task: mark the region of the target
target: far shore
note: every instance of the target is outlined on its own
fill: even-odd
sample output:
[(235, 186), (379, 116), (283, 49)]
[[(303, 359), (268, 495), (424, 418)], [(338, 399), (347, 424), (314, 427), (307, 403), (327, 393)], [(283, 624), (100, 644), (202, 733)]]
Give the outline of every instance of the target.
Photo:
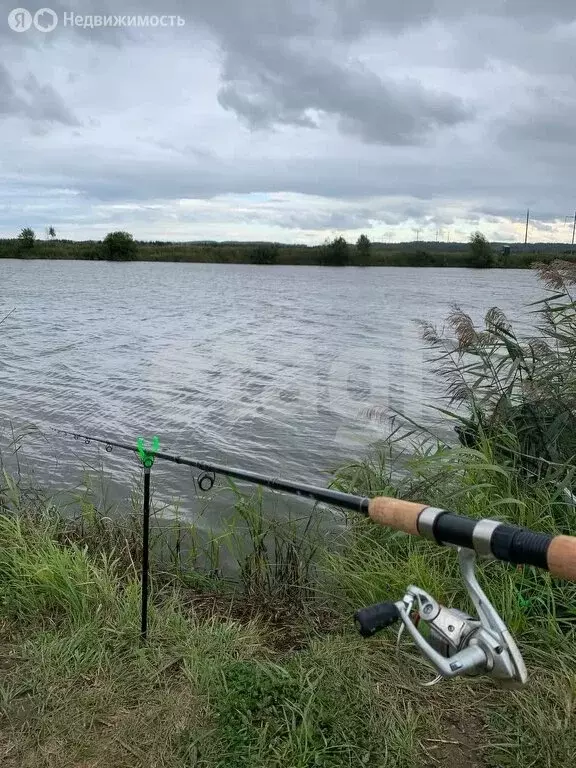
[[(0, 239), (0, 258), (56, 260), (122, 260), (166, 262), (300, 265), (304, 266), (413, 267), (476, 267), (468, 243), (411, 242), (403, 243), (369, 243), (369, 247), (361, 249), (357, 245), (347, 244), (341, 263), (331, 263), (326, 257), (328, 245), (309, 246), (300, 244), (287, 244), (252, 242), (160, 242), (134, 241), (134, 248), (128, 258), (109, 259), (101, 241), (44, 240), (36, 239), (31, 246), (24, 247), (21, 239)], [(568, 244), (514, 244), (492, 243), (493, 268), (531, 268), (534, 263), (548, 263), (556, 259), (576, 260), (573, 248)]]

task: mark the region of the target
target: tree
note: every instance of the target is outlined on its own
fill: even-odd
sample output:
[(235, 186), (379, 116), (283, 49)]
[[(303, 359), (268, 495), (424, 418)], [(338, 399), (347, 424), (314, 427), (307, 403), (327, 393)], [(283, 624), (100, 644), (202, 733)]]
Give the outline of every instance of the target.
[(371, 247), (371, 243), (368, 237), (363, 233), (358, 239), (356, 245), (358, 260), (361, 263), (365, 263), (369, 262), (370, 258)]
[(19, 245), (21, 249), (29, 249), (33, 248), (35, 241), (35, 235), (34, 231), (30, 228), (23, 228), (20, 233), (18, 237)]
[(477, 268), (489, 268), (493, 266), (494, 260), (492, 249), (490, 243), (482, 233), (477, 230), (470, 238), (469, 246), (471, 257), (471, 266)]
[(416, 266), (421, 267), (428, 266), (434, 261), (430, 257), (430, 255), (427, 251), (422, 249), (417, 249), (414, 253), (410, 261), (410, 266)]
[(107, 260), (118, 261), (133, 260), (137, 258), (137, 245), (134, 240), (132, 235), (126, 232), (120, 231), (108, 233), (103, 242), (103, 259)]
[(326, 243), (323, 249), (322, 259), (322, 263), (328, 266), (343, 266), (349, 263), (349, 249), (347, 241), (343, 237), (339, 237)]
[(51, 227), (48, 227), (47, 234), (50, 239), (54, 240), (56, 237), (56, 232), (54, 227), (53, 226), (49, 226)]
[(259, 244), (254, 247), (250, 255), (250, 261), (254, 264), (272, 264), (276, 263), (278, 254), (278, 246), (274, 244)]

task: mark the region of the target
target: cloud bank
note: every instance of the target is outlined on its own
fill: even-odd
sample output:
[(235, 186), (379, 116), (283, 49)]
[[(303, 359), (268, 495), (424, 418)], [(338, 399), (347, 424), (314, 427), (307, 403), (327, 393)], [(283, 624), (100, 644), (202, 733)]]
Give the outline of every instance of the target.
[[(316, 243), (338, 232), (352, 238), (365, 231), (374, 239), (433, 238), (440, 228), (458, 240), (479, 227), (494, 238), (520, 239), (526, 207), (530, 206), (542, 240), (564, 240), (570, 235), (563, 221), (576, 207), (569, 171), (574, 157), (576, 7), (567, 1), (489, 0), (483, 4), (450, 0), (406, 0), (401, 4), (378, 0), (199, 0), (162, 4), (149, 0), (103, 3), (51, 4), (61, 18), (54, 32), (13, 32), (6, 22), (12, 6), (3, 0), (0, 12), (0, 159), (4, 181), (0, 193), (0, 235), (13, 236), (22, 226), (55, 227), (64, 237), (101, 237), (113, 227), (127, 229), (141, 239), (270, 239)], [(185, 20), (183, 27), (64, 27), (63, 14), (84, 16), (174, 14)]]

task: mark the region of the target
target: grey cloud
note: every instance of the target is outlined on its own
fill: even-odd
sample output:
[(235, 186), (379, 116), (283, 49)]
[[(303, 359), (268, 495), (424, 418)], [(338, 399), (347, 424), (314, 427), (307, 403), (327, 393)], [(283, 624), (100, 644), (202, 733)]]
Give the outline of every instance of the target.
[[(23, 151), (10, 158), (10, 165), (37, 187), (56, 186), (77, 190), (87, 199), (108, 202), (193, 199), (206, 199), (227, 193), (236, 194), (288, 192), (353, 201), (383, 196), (399, 198), (400, 202), (392, 214), (434, 215), (434, 206), (441, 200), (468, 202), (476, 208), (484, 206), (486, 213), (498, 215), (505, 204), (521, 212), (529, 199), (564, 200), (571, 189), (569, 176), (542, 178), (533, 172), (529, 165), (518, 165), (516, 158), (492, 149), (492, 166), (482, 157), (459, 157), (458, 162), (444, 162), (436, 155), (423, 154), (419, 163), (389, 156), (361, 158), (353, 153), (345, 157), (300, 156), (287, 160), (285, 156), (233, 157), (213, 163), (209, 157), (168, 153), (163, 157), (147, 156), (136, 152), (119, 155), (66, 147), (40, 158), (30, 156)], [(442, 168), (442, 184), (438, 183), (439, 166)]]
[(41, 121), (49, 123), (59, 123), (67, 125), (79, 125), (78, 121), (66, 106), (62, 98), (51, 85), (39, 83), (36, 77), (30, 73), (21, 84), (16, 82), (5, 67), (0, 62), (0, 115), (26, 117), (33, 121)]
[(266, 37), (281, 39), (314, 35), (320, 22), (326, 17), (325, 13), (326, 5), (320, 0), (252, 0), (245, 2), (234, 0), (216, 0), (212, 2), (196, 2), (192, 8), (187, 2), (182, 4), (182, 15), (202, 23), (219, 33), (223, 39), (244, 41), (258, 37)]
[(16, 95), (11, 77), (6, 68), (0, 64), (0, 114), (5, 115), (9, 115), (20, 112), (22, 108), (22, 104)]
[[(241, 222), (251, 221), (256, 224), (264, 221), (269, 225), (278, 226), (287, 229), (300, 229), (312, 231), (370, 229), (374, 218), (374, 211), (368, 208), (357, 209), (352, 203), (348, 209), (339, 211), (333, 211), (321, 209), (316, 211), (285, 211), (286, 206), (281, 204), (271, 204), (260, 206), (248, 203), (240, 210), (232, 209), (225, 214), (229, 220)], [(221, 221), (223, 213), (222, 208), (218, 206), (208, 209), (178, 211), (176, 217), (178, 221), (183, 222), (204, 223)]]
[(343, 67), (327, 59), (275, 46), (255, 45), (250, 52), (229, 54), (222, 78), (228, 81), (219, 93), (219, 101), (225, 108), (234, 110), (253, 127), (268, 127), (281, 123), (312, 127), (318, 125), (311, 115), (316, 111), (338, 118), (342, 132), (359, 136), (367, 142), (394, 145), (421, 143), (430, 131), (437, 127), (454, 125), (472, 117), (472, 110), (459, 99), (448, 95), (428, 92), (416, 81), (401, 84), (378, 76), (359, 64)]
[(439, 11), (438, 4), (433, 0), (403, 0), (403, 2), (383, 2), (383, 0), (337, 0), (336, 5), (338, 9), (337, 20), (337, 26), (341, 35), (345, 37), (357, 37), (378, 28), (396, 32), (408, 27), (419, 26), (430, 20)]
[(40, 84), (34, 75), (30, 74), (24, 83), (23, 88), (28, 98), (26, 109), (27, 115), (34, 120), (41, 120), (51, 122), (57, 122), (69, 125), (79, 125), (78, 121), (66, 106), (62, 98), (50, 84)]
[(557, 22), (567, 22), (576, 18), (576, 10), (571, 0), (550, 0), (546, 2), (539, 0), (485, 0), (481, 4), (474, 0), (404, 0), (400, 2), (381, 0), (336, 0), (338, 25), (340, 33), (345, 36), (358, 36), (377, 29), (394, 32), (421, 26), (433, 21), (444, 23), (462, 19), (485, 17), (504, 18), (509, 17), (521, 22), (523, 26), (541, 28), (554, 26)]
[(374, 211), (362, 210), (357, 212), (351, 211), (329, 211), (286, 213), (277, 210), (271, 212), (268, 218), (269, 222), (287, 229), (300, 229), (313, 231), (334, 230), (351, 230), (370, 229), (375, 216)]
[(574, 55), (576, 44), (576, 29), (570, 24), (559, 21), (548, 28), (543, 28), (541, 24), (527, 24), (525, 19), (503, 18), (484, 16), (480, 18), (462, 20), (450, 27), (453, 44), (454, 66), (463, 69), (485, 69), (507, 63), (513, 64), (518, 70), (540, 78), (555, 75), (567, 76), (573, 79), (576, 74), (576, 61)]
[(495, 15), (499, 15), (498, 11), (502, 8), (502, 15), (507, 15), (516, 18), (536, 20), (540, 24), (544, 21), (545, 23), (568, 22), (576, 19), (576, 9), (572, 0), (548, 0), (544, 2), (538, 0), (497, 0), (490, 0), (484, 8)]
[[(214, 27), (221, 39), (226, 56), (222, 74), (223, 85), (218, 96), (222, 106), (235, 112), (253, 128), (263, 128), (285, 123), (314, 128), (317, 124), (313, 116), (316, 111), (336, 118), (342, 131), (359, 137), (368, 142), (393, 145), (410, 145), (424, 141), (428, 133), (438, 127), (454, 125), (471, 117), (473, 111), (459, 99), (448, 95), (428, 92), (417, 82), (397, 82), (390, 78), (382, 78), (358, 63), (341, 64), (334, 60), (311, 53), (310, 46), (296, 45), (293, 38), (304, 31), (309, 34), (314, 25), (303, 26), (296, 24), (268, 26), (257, 17), (250, 16), (250, 25), (229, 26), (230, 17), (219, 17)], [(291, 4), (281, 3), (282, 12)], [(251, 4), (236, 5), (246, 10)]]
[(545, 89), (533, 90), (532, 104), (517, 111), (499, 131), (499, 142), (506, 150), (517, 151), (526, 145), (532, 145), (532, 152), (549, 157), (551, 152), (556, 157), (566, 156), (567, 151), (572, 160), (576, 160), (576, 97), (573, 93), (551, 94)]

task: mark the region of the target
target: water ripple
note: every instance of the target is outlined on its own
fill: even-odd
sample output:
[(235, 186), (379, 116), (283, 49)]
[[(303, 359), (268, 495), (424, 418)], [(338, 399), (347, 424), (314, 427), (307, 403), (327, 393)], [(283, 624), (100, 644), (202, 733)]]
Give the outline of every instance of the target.
[[(540, 297), (534, 275), (528, 271), (478, 272), (455, 269), (344, 269), (143, 263), (110, 265), (96, 262), (25, 262), (0, 260), (0, 278), (3, 290), (0, 314), (15, 310), (0, 328), (0, 426), (35, 423), (42, 431), (51, 427), (76, 428), (133, 442), (138, 435), (160, 434), (164, 449), (322, 483), (330, 469), (364, 451), (383, 434), (386, 426), (365, 415), (398, 407), (417, 420), (430, 423), (431, 413), (424, 405), (439, 396), (413, 318), (442, 323), (454, 299), (477, 319), (494, 304), (519, 316), (521, 305)], [(68, 483), (78, 476), (78, 456), (99, 463), (93, 449), (59, 440), (57, 454), (47, 458), (46, 440), (39, 440), (28, 447), (39, 478), (48, 483)], [(164, 497), (190, 497), (190, 477), (179, 468), (165, 465), (155, 473)], [(131, 456), (103, 455), (107, 481), (120, 492), (135, 469)]]

